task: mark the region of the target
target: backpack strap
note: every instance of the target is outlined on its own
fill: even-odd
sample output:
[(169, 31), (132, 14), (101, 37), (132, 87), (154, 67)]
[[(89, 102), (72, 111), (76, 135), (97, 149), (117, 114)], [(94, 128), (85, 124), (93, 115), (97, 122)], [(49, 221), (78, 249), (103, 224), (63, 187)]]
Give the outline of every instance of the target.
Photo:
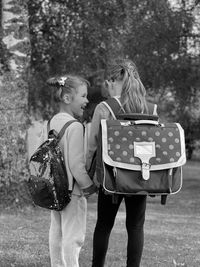
[(64, 134), (66, 129), (67, 129), (68, 125), (69, 127), (71, 123), (72, 125), (72, 123), (78, 121), (76, 120), (71, 120), (67, 122), (62, 128), (58, 134), (58, 143), (60, 141)]
[(119, 113), (125, 113), (125, 112), (122, 106), (121, 105), (120, 100), (114, 97), (111, 97), (109, 98), (105, 101), (102, 102), (108, 109), (112, 115), (113, 119), (117, 119), (116, 118), (115, 114), (116, 115)]
[(50, 120), (52, 119), (49, 119), (47, 123), (47, 136), (50, 130)]
[[(109, 110), (112, 115), (113, 118), (116, 119), (116, 115), (120, 113), (125, 113), (125, 111), (122, 106), (119, 99), (115, 97), (111, 97), (109, 98), (105, 101), (103, 101), (103, 103)], [(149, 110), (149, 114), (153, 115), (157, 115), (157, 105), (149, 102), (147, 102), (147, 105)]]
[(157, 104), (154, 104), (154, 108), (153, 115), (158, 115), (157, 110)]
[[(57, 138), (58, 142), (59, 142), (63, 136), (65, 132), (65, 131), (70, 124), (77, 121), (78, 120), (71, 120), (66, 123), (64, 125), (61, 129), (59, 133), (58, 134), (58, 140)], [(48, 120), (47, 125), (47, 133), (49, 133), (50, 129), (50, 120)]]
[[(112, 115), (113, 119), (116, 120), (116, 115), (120, 113), (125, 113), (125, 112), (121, 104), (119, 99), (115, 97), (111, 97), (109, 98), (105, 101), (102, 102), (108, 109)], [(118, 203), (119, 195), (115, 194), (113, 194), (112, 197), (112, 202), (113, 204), (117, 204)], [(115, 184), (112, 186), (116, 187)]]
[(152, 104), (154, 103), (147, 102), (147, 106), (149, 111), (149, 114), (153, 115), (157, 115), (157, 104)]

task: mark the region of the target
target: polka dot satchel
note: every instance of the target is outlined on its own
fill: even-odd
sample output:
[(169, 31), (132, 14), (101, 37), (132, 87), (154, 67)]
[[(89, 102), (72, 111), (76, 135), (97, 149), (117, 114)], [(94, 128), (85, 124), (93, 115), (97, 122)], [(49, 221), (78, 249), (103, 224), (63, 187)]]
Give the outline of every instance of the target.
[[(120, 101), (116, 98), (111, 98), (103, 103), (110, 111), (114, 119), (106, 120), (101, 120), (101, 132), (99, 136), (100, 140), (97, 151), (97, 161), (96, 172), (98, 180), (106, 192), (114, 195), (121, 194), (127, 195), (144, 194), (154, 196), (161, 195), (161, 203), (165, 204), (167, 195), (179, 192), (182, 186), (182, 167), (186, 162), (184, 131), (179, 123), (160, 123), (157, 116), (153, 115), (153, 109), (149, 108), (150, 112), (152, 110), (152, 115), (142, 114), (125, 114), (119, 115), (120, 110)], [(148, 103), (149, 107), (155, 105)]]

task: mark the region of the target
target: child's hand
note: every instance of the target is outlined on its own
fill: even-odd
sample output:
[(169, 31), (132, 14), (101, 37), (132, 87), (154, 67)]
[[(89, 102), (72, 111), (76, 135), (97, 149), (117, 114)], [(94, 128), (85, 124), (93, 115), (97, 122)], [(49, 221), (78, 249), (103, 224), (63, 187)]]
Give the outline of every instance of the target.
[(93, 183), (90, 187), (83, 189), (83, 193), (86, 198), (87, 198), (91, 195), (97, 192), (98, 191), (98, 187), (94, 184)]

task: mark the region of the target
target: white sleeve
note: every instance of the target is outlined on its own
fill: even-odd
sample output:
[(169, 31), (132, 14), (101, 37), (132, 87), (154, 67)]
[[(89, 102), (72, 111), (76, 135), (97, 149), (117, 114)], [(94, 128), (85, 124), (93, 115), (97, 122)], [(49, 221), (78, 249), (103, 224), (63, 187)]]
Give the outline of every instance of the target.
[(84, 141), (83, 130), (83, 126), (80, 122), (75, 122), (69, 127), (68, 136), (67, 134), (68, 140), (67, 139), (68, 145), (68, 151), (64, 151), (64, 153), (67, 153), (68, 161), (69, 168), (74, 178), (80, 187), (82, 189), (86, 188), (92, 185), (93, 183), (89, 176), (88, 175), (85, 167), (84, 150)]

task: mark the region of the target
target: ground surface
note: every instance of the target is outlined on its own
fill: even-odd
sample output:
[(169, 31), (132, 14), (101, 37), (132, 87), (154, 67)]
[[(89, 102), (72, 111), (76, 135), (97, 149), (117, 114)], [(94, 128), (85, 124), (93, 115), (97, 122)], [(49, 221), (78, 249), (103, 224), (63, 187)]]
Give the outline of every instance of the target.
[[(145, 228), (145, 243), (141, 267), (173, 267), (175, 266), (200, 267), (200, 162), (188, 162), (184, 169), (184, 180), (182, 190), (177, 194), (168, 198), (166, 206), (160, 205), (160, 198), (148, 198)], [(49, 259), (48, 244), (49, 212), (45, 210), (37, 208), (25, 208), (19, 211), (7, 209), (1, 210), (0, 219), (0, 267), (50, 267)], [(124, 223), (125, 216), (124, 209), (124, 205), (122, 205), (118, 214), (116, 221), (110, 240), (110, 244), (107, 256), (106, 267), (120, 267), (125, 266), (126, 250), (126, 233)], [(80, 267), (88, 267), (91, 265), (92, 245), (92, 234), (94, 229), (96, 217), (96, 195), (89, 199), (88, 208), (88, 220), (86, 240), (80, 256)]]

